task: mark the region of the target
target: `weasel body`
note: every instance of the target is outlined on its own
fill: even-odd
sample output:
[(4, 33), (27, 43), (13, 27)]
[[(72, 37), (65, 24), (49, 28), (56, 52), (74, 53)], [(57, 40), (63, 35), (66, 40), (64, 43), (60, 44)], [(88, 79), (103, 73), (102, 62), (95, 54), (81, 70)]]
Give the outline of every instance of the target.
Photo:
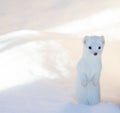
[(96, 104), (100, 102), (100, 89), (99, 80), (102, 66), (101, 61), (101, 56), (104, 45), (104, 37), (102, 36), (87, 36), (84, 38), (84, 42), (83, 53), (82, 57), (77, 66), (77, 74), (76, 91), (76, 95), (79, 103), (84, 104), (91, 105)]

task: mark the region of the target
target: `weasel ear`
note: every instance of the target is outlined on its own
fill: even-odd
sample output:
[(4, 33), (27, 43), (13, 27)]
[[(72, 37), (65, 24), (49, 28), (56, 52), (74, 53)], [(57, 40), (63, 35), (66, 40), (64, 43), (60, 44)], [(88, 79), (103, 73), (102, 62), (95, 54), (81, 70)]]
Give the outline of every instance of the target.
[(85, 45), (87, 41), (89, 36), (85, 36), (83, 40), (83, 42)]
[(103, 43), (104, 44), (105, 44), (105, 40), (104, 36), (102, 36), (100, 37)]

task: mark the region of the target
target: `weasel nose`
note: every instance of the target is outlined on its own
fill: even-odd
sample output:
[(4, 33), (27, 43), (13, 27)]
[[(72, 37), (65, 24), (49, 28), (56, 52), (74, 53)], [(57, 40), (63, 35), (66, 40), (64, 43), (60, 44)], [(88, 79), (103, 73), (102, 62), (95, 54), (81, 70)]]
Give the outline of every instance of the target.
[(94, 53), (95, 57), (97, 54), (98, 53)]

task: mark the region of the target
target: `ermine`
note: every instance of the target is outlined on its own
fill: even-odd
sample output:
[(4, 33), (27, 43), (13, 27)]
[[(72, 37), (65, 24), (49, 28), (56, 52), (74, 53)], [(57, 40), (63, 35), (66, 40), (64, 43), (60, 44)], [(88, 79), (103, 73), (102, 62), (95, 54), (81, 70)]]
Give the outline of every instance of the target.
[(77, 70), (76, 91), (76, 95), (79, 103), (82, 104), (91, 105), (98, 104), (100, 101), (100, 84), (99, 82), (100, 76), (102, 65), (101, 60), (101, 56), (104, 46), (105, 43), (104, 36), (86, 36), (84, 39), (83, 43), (84, 43), (83, 49), (83, 53), (82, 57), (77, 66)]

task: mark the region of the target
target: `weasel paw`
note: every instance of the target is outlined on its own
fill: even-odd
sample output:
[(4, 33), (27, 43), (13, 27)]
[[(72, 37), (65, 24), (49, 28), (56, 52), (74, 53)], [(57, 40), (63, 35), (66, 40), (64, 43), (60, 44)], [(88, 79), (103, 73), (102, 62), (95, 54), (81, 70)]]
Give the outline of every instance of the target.
[(84, 88), (85, 87), (87, 86), (87, 82), (81, 82), (81, 84)]
[(95, 86), (95, 88), (98, 84), (98, 82), (96, 81), (92, 81), (93, 86)]

